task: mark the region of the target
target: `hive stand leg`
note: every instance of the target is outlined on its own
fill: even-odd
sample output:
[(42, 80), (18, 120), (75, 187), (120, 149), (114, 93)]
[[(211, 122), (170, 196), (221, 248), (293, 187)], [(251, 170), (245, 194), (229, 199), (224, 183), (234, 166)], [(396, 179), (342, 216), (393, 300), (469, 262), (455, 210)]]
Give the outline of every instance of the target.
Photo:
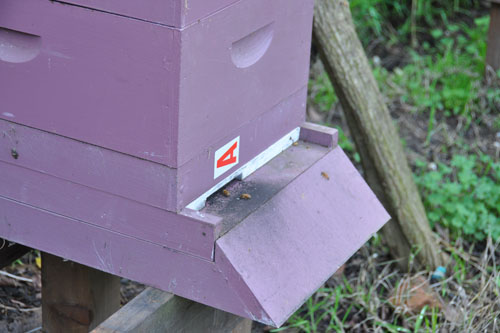
[(120, 308), (120, 281), (119, 277), (51, 255), (47, 253), (42, 253), (42, 319), (44, 332), (88, 332), (99, 324)]
[(491, 0), (490, 23), (488, 36), (486, 60), (486, 63), (492, 67), (496, 71), (500, 69), (500, 0)]

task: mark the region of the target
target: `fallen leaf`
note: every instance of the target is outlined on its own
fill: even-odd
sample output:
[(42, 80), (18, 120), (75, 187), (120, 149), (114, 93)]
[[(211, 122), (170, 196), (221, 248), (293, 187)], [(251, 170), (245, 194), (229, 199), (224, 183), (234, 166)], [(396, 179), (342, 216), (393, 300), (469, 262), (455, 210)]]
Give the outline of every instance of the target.
[(240, 198), (246, 200), (247, 200), (251, 199), (251, 195), (247, 193), (242, 193), (244, 194), (241, 194)]
[(295, 146), (298, 146), (298, 142), (295, 142), (291, 145)]
[(431, 288), (429, 282), (423, 276), (414, 276), (401, 280), (399, 286), (392, 291), (389, 301), (395, 308), (402, 307), (404, 313), (418, 314), (422, 310), (424, 306), (435, 307), (441, 309), (443, 305), (439, 298), (438, 294)]
[(331, 180), (330, 179), (329, 175), (325, 172), (323, 172), (325, 171), (321, 172), (321, 176), (327, 180)]
[(222, 193), (225, 197), (229, 197), (230, 195), (230, 191), (229, 191), (226, 189), (225, 188), (222, 192)]

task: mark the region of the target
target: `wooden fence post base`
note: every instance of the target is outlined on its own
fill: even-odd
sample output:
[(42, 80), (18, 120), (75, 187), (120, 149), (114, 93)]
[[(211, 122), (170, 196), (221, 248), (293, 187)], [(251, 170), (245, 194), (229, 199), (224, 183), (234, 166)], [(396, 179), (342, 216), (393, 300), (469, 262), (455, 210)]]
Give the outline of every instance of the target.
[(120, 308), (120, 278), (116, 276), (82, 265), (69, 261), (65, 261), (61, 258), (42, 252), (42, 319), (44, 332), (88, 332), (99, 324)]

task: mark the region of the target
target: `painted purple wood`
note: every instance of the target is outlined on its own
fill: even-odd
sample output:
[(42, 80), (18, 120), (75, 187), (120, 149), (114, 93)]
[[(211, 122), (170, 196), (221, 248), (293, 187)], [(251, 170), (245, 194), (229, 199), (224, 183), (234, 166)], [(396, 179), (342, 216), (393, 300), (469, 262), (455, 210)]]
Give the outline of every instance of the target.
[(313, 4), (311, 0), (150, 0), (147, 5), (131, 0), (75, 0), (57, 1), (35, 0), (3, 0), (0, 4), (0, 119), (0, 237), (156, 287), (204, 304), (270, 324), (279, 325), (389, 218), (384, 210), (336, 143), (336, 131), (304, 124), (299, 145), (288, 149), (243, 181), (229, 185), (234, 195), (244, 190), (253, 193), (252, 201), (239, 201), (216, 194), (203, 211), (181, 209), (224, 177), (213, 179), (214, 152), (234, 138), (240, 137), (240, 162), (242, 166), (304, 121)]
[[(203, 154), (212, 152), (215, 144), (228, 134), (228, 130), (244, 129), (251, 122), (306, 86), (308, 68), (312, 15), (312, 1), (294, 0), (241, 0), (182, 30), (52, 1), (26, 0), (5, 0), (0, 3), (0, 36), (3, 44), (13, 46), (0, 51), (8, 55), (0, 57), (0, 77), (9, 78), (0, 81), (2, 104), (1, 118), (173, 167), (178, 167)], [(303, 108), (283, 109), (283, 118), (303, 119)], [(276, 128), (274, 133), (286, 135), (286, 128)], [(256, 61), (252, 66), (241, 68), (241, 63)], [(267, 146), (272, 144), (267, 137), (259, 137)], [(193, 2), (193, 8), (205, 8)]]
[[(218, 226), (223, 222), (215, 217), (194, 215), (192, 219), (166, 211), (169, 207), (158, 199), (169, 201), (169, 196), (175, 197), (177, 189), (166, 190), (176, 185), (175, 170), (161, 165), (79, 142), (41, 131), (0, 120), (0, 195), (62, 215), (67, 216), (130, 236), (135, 237), (211, 260), (213, 256), (213, 243), (221, 229), (228, 230), (228, 225), (233, 226), (242, 219)], [(188, 173), (177, 176), (184, 185), (179, 194), (181, 205), (187, 194), (195, 197), (204, 186), (212, 186), (211, 170), (202, 169), (206, 164), (196, 163), (192, 166), (193, 176)], [(304, 159), (295, 163), (292, 169), (278, 171), (276, 177), (282, 181), (276, 192), (326, 152), (318, 148), (304, 150), (300, 153)], [(256, 121), (255, 130), (240, 133), (243, 142), (251, 142), (261, 135), (275, 135), (272, 126), (278, 126), (282, 109), (295, 106), (294, 100), (273, 111), (274, 121)], [(265, 149), (256, 144), (249, 147), (249, 154), (243, 153), (241, 157), (244, 164), (252, 155), (253, 150)], [(289, 159), (288, 155), (302, 147), (294, 147), (275, 159)], [(264, 167), (271, 175), (275, 170)], [(222, 212), (225, 221), (230, 214)], [(236, 206), (228, 208), (244, 212)], [(251, 203), (255, 206), (259, 202), (257, 198)], [(288, 126), (285, 119), (282, 126)], [(14, 149), (16, 158), (11, 155)], [(302, 98), (299, 94), (297, 104)], [(304, 124), (304, 129), (311, 125)], [(220, 212), (215, 210), (212, 215)]]
[[(270, 319), (274, 325), (280, 326), (317, 289), (364, 243), (388, 220), (389, 216), (341, 149), (337, 148), (314, 165), (238, 225), (217, 241), (216, 260), (224, 273), (239, 276), (259, 302), (265, 317)], [(257, 172), (251, 176), (257, 178), (264, 183), (272, 183), (273, 179), (266, 180), (266, 174)], [(329, 180), (324, 177), (321, 173), (329, 174)], [(230, 279), (229, 283), (235, 283), (237, 279)], [(246, 291), (242, 290), (242, 298)]]
[[(173, 159), (167, 161), (166, 155), (175, 156), (178, 84), (180, 57), (179, 53), (180, 35), (178, 31), (162, 26), (45, 0), (1, 0), (0, 5), (0, 28), (11, 29), (10, 35), (32, 34), (39, 39), (39, 53), (31, 61), (15, 63), (0, 60), (0, 87), (2, 103), (1, 118), (143, 158), (172, 165)], [(15, 49), (16, 39), (12, 36), (11, 43)]]
[(300, 138), (301, 140), (318, 144), (327, 147), (332, 148), (336, 146), (338, 142), (338, 132), (336, 129), (327, 127), (312, 123), (304, 123), (301, 127)]
[[(267, 202), (305, 171), (315, 163), (325, 156), (332, 147), (330, 148), (308, 142), (299, 141), (296, 146), (292, 146), (277, 156), (269, 163), (256, 172), (257, 176), (246, 177), (245, 181), (234, 181), (223, 188), (230, 192), (229, 198), (220, 192), (214, 194), (207, 201), (202, 213), (208, 213), (214, 216), (220, 216), (221, 220), (217, 225), (218, 235), (223, 235), (229, 231)], [(243, 193), (251, 195), (251, 200), (241, 200), (240, 197)]]
[(10, 240), (18, 240), (20, 244), (30, 244), (35, 248), (110, 273), (134, 280), (210, 306), (247, 317), (250, 310), (246, 308), (225, 279), (214, 262), (166, 248), (159, 245), (129, 237), (67, 217), (55, 214), (0, 197), (0, 234)]
[[(99, 147), (86, 144), (81, 142), (6, 121), (0, 119), (0, 160), (6, 162), (75, 183), (161, 208), (175, 207), (177, 187), (175, 170), (156, 163), (140, 159)], [(17, 158), (13, 158), (11, 150), (16, 150)]]
[[(181, 165), (190, 158), (190, 151), (199, 149), (200, 141), (205, 140), (210, 143), (220, 139), (220, 135), (230, 129), (243, 128), (251, 120), (282, 101), (286, 97), (307, 86), (312, 23), (313, 1), (295, 0), (244, 0), (183, 31), (181, 38), (181, 74), (179, 108), (179, 151), (178, 164)], [(262, 33), (272, 33), (272, 40), (263, 56), (254, 64), (245, 68), (239, 68), (233, 63), (231, 52), (234, 47), (233, 43), (270, 24), (272, 28)], [(302, 105), (304, 106), (281, 110), (283, 119), (287, 118), (302, 119), (305, 111), (305, 94)], [(264, 47), (257, 38), (256, 44), (250, 43), (243, 52), (253, 53)], [(273, 129), (281, 137), (294, 127), (285, 132), (278, 128)], [(297, 122), (295, 127), (299, 126), (301, 122)], [(275, 142), (267, 142), (268, 146)]]
[[(161, 165), (67, 139), (58, 136), (0, 120), (0, 195), (53, 212), (121, 233), (212, 260), (213, 256), (213, 242), (223, 227), (227, 232), (228, 227), (218, 226), (222, 222), (215, 217), (194, 215), (193, 220), (167, 211), (159, 198), (168, 201), (169, 195), (176, 195), (165, 191), (175, 180), (172, 170)], [(294, 169), (289, 169), (287, 173), (278, 172), (277, 177), (284, 181), (277, 190), (306, 169), (308, 165), (324, 154), (324, 150), (308, 149), (301, 152), (305, 160), (296, 162)], [(202, 185), (206, 183), (203, 178), (212, 179), (209, 172), (200, 171), (201, 162), (193, 166), (194, 173), (191, 177)], [(258, 136), (264, 133), (273, 133), (272, 128), (266, 127), (276, 122), (257, 122), (257, 129), (248, 134)], [(288, 159), (297, 147), (294, 147), (276, 159)], [(278, 122), (282, 111), (278, 108), (274, 116)], [(192, 185), (193, 179), (186, 179), (183, 183)], [(243, 154), (242, 161), (246, 162), (249, 157)], [(250, 149), (265, 149), (256, 145)], [(182, 194), (187, 194), (189, 189), (185, 187)], [(16, 159), (11, 155), (14, 149), (16, 153)], [(197, 195), (194, 185), (192, 195)], [(285, 103), (284, 108), (291, 107)], [(146, 201), (150, 198), (156, 201)], [(253, 205), (259, 201), (253, 200)], [(243, 139), (245, 133), (241, 133)], [(271, 173), (276, 171), (269, 169)], [(237, 223), (233, 221), (229, 225)]]
[(208, 260), (213, 260), (214, 242), (218, 234), (217, 226), (220, 222), (219, 218), (206, 215), (190, 217), (146, 205), (138, 202), (45, 174), (20, 167), (14, 164), (0, 161), (0, 195), (23, 203), (94, 225), (117, 232), (121, 234), (155, 243), (175, 250), (204, 258)]
[(178, 173), (179, 190), (177, 196), (177, 210), (187, 205), (207, 190), (211, 188), (223, 179), (223, 176), (214, 179), (213, 174), (213, 152), (217, 149), (236, 137), (240, 135), (240, 159), (239, 166), (244, 165), (261, 152), (268, 148), (271, 144), (282, 138), (284, 134), (303, 124), (305, 116), (305, 112), (297, 112), (304, 109), (307, 92), (307, 88), (305, 86), (297, 92), (277, 105), (267, 112), (253, 119), (240, 128), (221, 130), (219, 134), (221, 137), (217, 143), (177, 169)]
[[(74, 184), (47, 179), (45, 175), (19, 171), (20, 167), (9, 163), (0, 164), (1, 170), (9, 173), (0, 181), (19, 191), (5, 190), (0, 194), (0, 236), (104, 271), (126, 277), (229, 312), (273, 325), (279, 325), (387, 220), (388, 216), (340, 148), (331, 149), (303, 142), (291, 147), (243, 181), (255, 187), (254, 195), (261, 193), (266, 199), (242, 215), (228, 230), (222, 229), (220, 221), (226, 217), (222, 209), (217, 217), (209, 206), (199, 212), (185, 211), (183, 216), (215, 226), (216, 236), (224, 234), (214, 242), (215, 256), (210, 260), (163, 245), (119, 232), (108, 230), (106, 224), (96, 225), (78, 218), (84, 215), (99, 220), (99, 213), (114, 208), (115, 218), (107, 221), (120, 225), (120, 209), (129, 217), (144, 215), (142, 220), (132, 222), (138, 227), (153, 230), (173, 230), (172, 236), (183, 238), (167, 218), (163, 222), (170, 225), (163, 228), (151, 213), (134, 204), (127, 210), (124, 204), (113, 208), (113, 199), (102, 192), (71, 188)], [(52, 190), (84, 196), (81, 208), (70, 207), (58, 214), (34, 206), (41, 205), (48, 207), (77, 206), (62, 195), (48, 194)], [(194, 237), (201, 230), (182, 223), (179, 227)], [(93, 207), (89, 196), (96, 196)], [(329, 175), (329, 180), (322, 176), (323, 171)], [(272, 186), (279, 186), (273, 191), (267, 191)], [(98, 207), (98, 201), (103, 201), (103, 207)], [(94, 208), (97, 212), (83, 212)], [(19, 172), (16, 177), (11, 170)]]
[[(0, 160), (76, 183), (170, 211), (179, 211), (193, 200), (219, 182), (221, 177), (213, 179), (213, 151), (238, 135), (241, 139), (240, 165), (243, 165), (269, 146), (269, 142), (275, 142), (284, 134), (303, 122), (304, 114), (295, 111), (303, 109), (306, 92), (305, 87), (267, 112), (247, 123), (245, 127), (228, 130), (226, 134), (221, 134), (219, 141), (179, 168), (175, 169), (153, 162), (137, 158), (100, 147), (89, 145), (81, 142), (6, 121), (0, 119)], [(12, 149), (16, 149), (17, 159), (12, 158)], [(282, 117), (291, 110), (293, 111), (289, 117)]]
[(147, 2), (134, 0), (62, 0), (59, 2), (68, 3), (126, 16), (175, 27), (183, 27), (212, 14), (239, 0), (148, 0)]

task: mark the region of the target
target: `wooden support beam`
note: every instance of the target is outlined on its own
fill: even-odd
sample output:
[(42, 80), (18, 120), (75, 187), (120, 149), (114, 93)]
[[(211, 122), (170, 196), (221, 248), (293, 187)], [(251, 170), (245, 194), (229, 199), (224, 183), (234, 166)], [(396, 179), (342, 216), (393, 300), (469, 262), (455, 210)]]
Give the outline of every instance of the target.
[(492, 67), (497, 72), (500, 68), (500, 0), (491, 0), (490, 19), (490, 23), (488, 35), (488, 39), (486, 59), (486, 63)]
[(87, 332), (95, 327), (120, 308), (120, 278), (110, 274), (48, 254), (42, 252), (42, 314), (43, 328), (45, 332)]
[(148, 288), (131, 301), (92, 331), (92, 333), (157, 332), (174, 332), (178, 333), (187, 332), (219, 332), (248, 333), (251, 331), (252, 321), (194, 302), (188, 300), (153, 288)]
[(0, 269), (11, 264), (13, 262), (31, 250), (31, 248), (15, 243), (10, 242), (7, 240), (0, 238)]

